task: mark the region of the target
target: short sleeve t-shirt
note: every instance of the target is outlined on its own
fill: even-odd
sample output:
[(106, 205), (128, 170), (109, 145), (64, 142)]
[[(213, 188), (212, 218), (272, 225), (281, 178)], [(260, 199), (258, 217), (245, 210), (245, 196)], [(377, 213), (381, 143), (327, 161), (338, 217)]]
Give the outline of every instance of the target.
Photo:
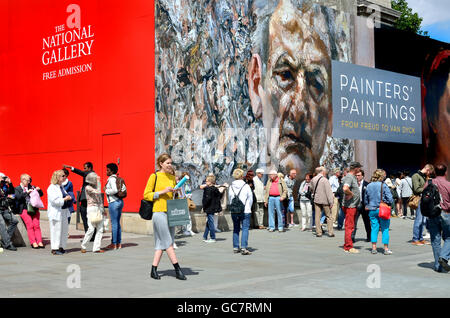
[(354, 194), (349, 200), (346, 200), (346, 196), (344, 192), (344, 195), (343, 206), (349, 208), (355, 208), (359, 205), (360, 199), (360, 192), (357, 180), (355, 176), (349, 173), (344, 177), (343, 181), (343, 185), (345, 185), (349, 186), (350, 191)]
[(286, 176), (285, 178), (285, 182), (287, 186), (288, 193), (288, 197), (292, 197), (293, 195), (293, 191), (296, 180), (294, 179), (289, 178), (289, 176)]

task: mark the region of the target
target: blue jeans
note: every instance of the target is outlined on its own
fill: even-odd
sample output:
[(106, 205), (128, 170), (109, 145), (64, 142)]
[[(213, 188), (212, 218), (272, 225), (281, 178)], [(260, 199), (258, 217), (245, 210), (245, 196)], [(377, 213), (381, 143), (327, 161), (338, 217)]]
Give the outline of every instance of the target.
[(209, 233), (210, 234), (210, 238), (214, 240), (216, 239), (215, 234), (214, 217), (214, 213), (208, 213), (207, 216), (207, 223), (205, 227), (205, 231), (203, 235), (203, 237), (206, 241)]
[(427, 218), (423, 216), (421, 212), (420, 206), (420, 204), (416, 210), (416, 217), (414, 221), (413, 230), (413, 236), (412, 240), (415, 241), (422, 241), (423, 239), (423, 229)]
[[(440, 264), (438, 263), (439, 257), (448, 260), (450, 259), (450, 213), (441, 212), (441, 216), (433, 218), (428, 218), (428, 222), (431, 240), (431, 243), (435, 260), (434, 267), (435, 270), (441, 270)], [(444, 242), (444, 244), (441, 249), (441, 237)]]
[[(242, 247), (240, 248), (246, 249), (248, 246), (248, 241), (250, 222), (251, 213), (244, 213), (234, 214), (235, 213), (231, 214), (233, 222), (233, 248), (237, 248)], [(239, 244), (239, 236), (241, 228), (241, 224), (242, 226), (241, 246), (240, 247)]]
[(342, 208), (339, 208), (338, 217), (338, 223), (337, 221), (338, 225), (337, 228), (340, 229), (342, 229), (344, 224), (345, 219), (345, 215), (343, 211), (342, 212)]
[(294, 211), (294, 197), (290, 197), (289, 200), (287, 211), (289, 213), (294, 213), (295, 209)]
[(278, 228), (281, 232), (283, 229), (283, 218), (282, 214), (280, 197), (279, 196), (275, 197), (270, 196), (272, 197), (269, 197), (268, 205), (269, 225), (269, 230), (274, 230), (275, 228), (274, 210), (276, 209), (277, 213), (278, 224)]
[(284, 208), (284, 206), (282, 202), (281, 204), (283, 211), (283, 223), (286, 228), (290, 222), (289, 214), (287, 213), (294, 213), (294, 198), (292, 197), (287, 198), (289, 199), (285, 199), (288, 201), (288, 205), (287, 208)]
[[(3, 244), (3, 247), (8, 247), (13, 244), (12, 243), (11, 239), (17, 227), (19, 221), (17, 219), (13, 214), (8, 211), (0, 211), (0, 233), (2, 241), (2, 244), (0, 244), (0, 248)], [(5, 221), (7, 221), (9, 225), (7, 226)], [(27, 212), (22, 212), (25, 213)]]
[(119, 199), (119, 200), (109, 203), (109, 212), (111, 220), (112, 239), (111, 242), (113, 244), (120, 244), (121, 242), (121, 231), (120, 220), (124, 203), (122, 199)]
[(389, 243), (389, 233), (390, 219), (386, 220), (381, 218), (379, 218), (379, 209), (375, 210), (370, 210), (369, 212), (369, 216), (371, 223), (371, 242), (373, 243), (377, 243), (379, 230), (381, 225), (382, 237), (382, 243), (386, 245), (390, 244)]

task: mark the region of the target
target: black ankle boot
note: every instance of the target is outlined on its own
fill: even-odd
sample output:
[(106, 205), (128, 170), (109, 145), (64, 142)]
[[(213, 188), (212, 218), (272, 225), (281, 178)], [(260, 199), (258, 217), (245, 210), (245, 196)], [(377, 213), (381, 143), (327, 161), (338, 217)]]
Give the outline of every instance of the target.
[(178, 263), (174, 264), (173, 265), (175, 269), (176, 274), (176, 278), (180, 280), (185, 280), (187, 279), (183, 273), (182, 272), (180, 267)]
[(151, 273), (151, 277), (155, 279), (159, 280), (162, 278), (158, 275), (157, 271), (157, 267), (156, 266), (152, 266)]

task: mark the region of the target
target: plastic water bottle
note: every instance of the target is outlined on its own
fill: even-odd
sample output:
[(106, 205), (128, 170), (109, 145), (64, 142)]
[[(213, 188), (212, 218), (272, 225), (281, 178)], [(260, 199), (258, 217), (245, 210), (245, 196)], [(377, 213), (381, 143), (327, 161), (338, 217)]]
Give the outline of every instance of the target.
[(189, 180), (189, 175), (188, 177), (187, 175), (183, 177), (174, 188), (175, 189), (177, 189), (183, 186), (184, 183), (188, 180)]

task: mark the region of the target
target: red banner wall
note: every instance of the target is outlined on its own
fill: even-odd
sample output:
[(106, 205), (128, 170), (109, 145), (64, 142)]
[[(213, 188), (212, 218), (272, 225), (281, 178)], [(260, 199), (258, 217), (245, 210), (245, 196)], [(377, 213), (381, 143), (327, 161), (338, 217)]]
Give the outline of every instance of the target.
[[(147, 0), (122, 1), (82, 0), (77, 1), (35, 0), (1, 0), (0, 8), (0, 171), (8, 175), (16, 187), (21, 173), (28, 173), (33, 178), (33, 184), (45, 190), (49, 185), (52, 172), (66, 164), (81, 168), (86, 161), (93, 162), (95, 171), (101, 176), (103, 186), (106, 181), (105, 164), (111, 162), (119, 163), (119, 173), (125, 179), (128, 189), (128, 196), (125, 200), (124, 211), (137, 211), (148, 177), (154, 170), (154, 96), (154, 3)], [(46, 45), (61, 34), (71, 40), (74, 30), (89, 37), (63, 44)], [(63, 55), (49, 63), (46, 59), (54, 54), (64, 52), (65, 46), (73, 58), (61, 61)], [(82, 178), (72, 173), (69, 178), (74, 184), (75, 190), (80, 190)], [(70, 4), (78, 4), (79, 10), (67, 10)], [(70, 22), (78, 22), (78, 26), (71, 28)]]

